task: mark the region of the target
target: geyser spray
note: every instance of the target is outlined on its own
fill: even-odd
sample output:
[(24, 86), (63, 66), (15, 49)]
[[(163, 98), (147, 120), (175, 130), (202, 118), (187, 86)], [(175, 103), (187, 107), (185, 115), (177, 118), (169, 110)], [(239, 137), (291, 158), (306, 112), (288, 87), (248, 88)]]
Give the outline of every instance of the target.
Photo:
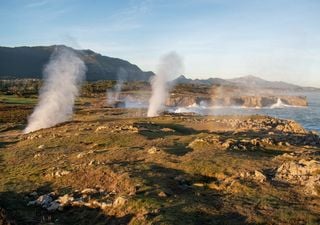
[(177, 76), (182, 73), (183, 67), (183, 63), (181, 58), (176, 52), (171, 52), (162, 57), (155, 76), (151, 78), (152, 93), (151, 97), (149, 101), (149, 106), (147, 116), (150, 117), (158, 116), (163, 109), (166, 100), (168, 96), (169, 87), (168, 82), (169, 80), (173, 79)]
[(57, 46), (52, 54), (49, 62), (45, 67), (43, 73), (44, 79), (44, 83), (40, 90), (38, 103), (30, 117), (28, 119), (28, 124), (23, 133), (27, 133), (41, 129), (50, 127), (70, 119), (72, 115), (75, 100), (79, 93), (79, 89), (82, 82), (85, 78), (86, 68), (85, 63), (80, 58), (74, 50), (63, 46)]
[(117, 82), (114, 88), (107, 90), (107, 104), (113, 104), (118, 101), (120, 100), (119, 97), (123, 86), (125, 81), (126, 81), (128, 77), (128, 73), (124, 68), (120, 67), (117, 73)]

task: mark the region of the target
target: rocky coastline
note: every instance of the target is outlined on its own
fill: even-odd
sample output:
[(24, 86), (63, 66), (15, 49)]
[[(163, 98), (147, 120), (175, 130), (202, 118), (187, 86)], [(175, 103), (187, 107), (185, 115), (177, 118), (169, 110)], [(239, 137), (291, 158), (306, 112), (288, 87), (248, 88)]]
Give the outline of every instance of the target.
[(168, 98), (166, 102), (166, 106), (171, 107), (184, 107), (197, 104), (198, 105), (202, 104), (210, 106), (230, 106), (251, 107), (271, 107), (278, 103), (289, 106), (307, 107), (308, 105), (307, 98), (303, 96), (230, 96), (222, 97), (200, 96), (195, 95), (175, 94), (171, 94), (169, 98)]

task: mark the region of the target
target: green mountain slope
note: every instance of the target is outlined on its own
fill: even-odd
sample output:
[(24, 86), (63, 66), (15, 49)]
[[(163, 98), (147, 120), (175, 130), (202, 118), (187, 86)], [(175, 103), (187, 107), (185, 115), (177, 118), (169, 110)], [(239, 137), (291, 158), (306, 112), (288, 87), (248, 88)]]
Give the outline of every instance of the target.
[[(0, 78), (7, 78), (11, 79), (16, 78), (41, 78), (43, 69), (48, 62), (51, 54), (57, 46), (39, 46), (35, 47), (16, 47), (12, 48), (8, 47), (0, 47)], [(89, 50), (74, 50), (77, 51), (85, 63), (88, 69), (87, 74), (87, 80), (91, 81), (102, 80), (117, 80), (119, 76), (130, 81), (147, 81), (154, 74), (151, 72), (144, 72), (137, 66), (121, 59), (104, 56)]]

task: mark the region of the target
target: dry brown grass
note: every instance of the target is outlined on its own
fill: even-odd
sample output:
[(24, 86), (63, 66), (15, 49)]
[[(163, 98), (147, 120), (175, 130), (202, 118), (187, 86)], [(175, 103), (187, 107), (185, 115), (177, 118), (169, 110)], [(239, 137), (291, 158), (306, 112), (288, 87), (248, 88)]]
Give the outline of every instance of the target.
[[(143, 112), (134, 110), (86, 108), (79, 104), (73, 121), (26, 135), (19, 134), (21, 127), (14, 127), (10, 130), (1, 131), (3, 139), (0, 150), (0, 207), (6, 208), (8, 214), (21, 224), (45, 224), (51, 221), (60, 224), (237, 224), (318, 224), (320, 216), (320, 202), (318, 197), (305, 196), (293, 186), (275, 183), (270, 180), (263, 183), (239, 177), (239, 172), (244, 171), (265, 170), (277, 167), (280, 162), (272, 159), (277, 155), (300, 147), (279, 147), (272, 146), (254, 151), (240, 151), (223, 150), (213, 144), (204, 144), (191, 149), (188, 145), (195, 139), (216, 136), (224, 139), (232, 137), (241, 139), (240, 134), (230, 133), (231, 128), (224, 127), (212, 117), (186, 116), (164, 116), (150, 119), (142, 117)], [(31, 192), (36, 191), (41, 195), (53, 191), (61, 195), (88, 188), (102, 188), (108, 192), (114, 191), (117, 196), (125, 196), (129, 201), (123, 206), (102, 211), (97, 209), (72, 207), (60, 212), (49, 213), (38, 207), (26, 206)], [(58, 171), (68, 171), (69, 173), (60, 177), (49, 175)], [(160, 151), (152, 154), (147, 151), (155, 145)], [(257, 137), (255, 132), (240, 133), (248, 137)]]

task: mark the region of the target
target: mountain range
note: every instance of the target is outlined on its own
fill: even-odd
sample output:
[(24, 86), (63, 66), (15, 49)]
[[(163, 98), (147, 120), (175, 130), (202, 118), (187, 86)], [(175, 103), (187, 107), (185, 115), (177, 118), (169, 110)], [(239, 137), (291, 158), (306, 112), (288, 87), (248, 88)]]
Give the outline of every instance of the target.
[[(44, 66), (47, 64), (54, 49), (58, 47), (72, 48), (61, 45), (54, 45), (52, 46), (41, 46), (29, 47), (25, 46), (21, 47), (0, 47), (0, 79), (21, 79), (28, 78), (41, 79)], [(102, 55), (91, 50), (79, 50), (71, 49), (76, 51), (85, 63), (88, 69), (86, 75), (88, 81), (107, 80), (117, 80), (120, 78), (127, 81), (149, 81), (154, 74), (152, 71), (144, 72), (137, 66), (125, 60)], [(279, 81), (269, 81), (253, 76), (247, 76), (231, 79), (212, 78), (206, 79), (190, 79), (182, 75), (171, 82), (177, 84), (195, 84), (210, 85), (233, 86), (241, 88), (278, 90), (293, 91), (319, 91), (319, 88), (303, 87)]]
[[(44, 66), (47, 64), (54, 49), (58, 47), (64, 47), (68, 48), (70, 47), (54, 45), (52, 46), (20, 47), (0, 47), (0, 79), (15, 79), (30, 78), (41, 79)], [(151, 72), (144, 72), (139, 67), (124, 60), (101, 55), (91, 50), (73, 50), (79, 53), (79, 55), (85, 63), (88, 69), (86, 75), (88, 81), (107, 80), (117, 80), (119, 76), (129, 81), (142, 81), (149, 80), (152, 75), (155, 75)]]
[(250, 75), (231, 79), (212, 78), (204, 79), (193, 79), (187, 78), (183, 75), (179, 76), (179, 77), (172, 81), (172, 83), (177, 84), (186, 84), (205, 85), (209, 85), (230, 86), (242, 88), (248, 88), (252, 90), (257, 89), (261, 90), (262, 89), (276, 90), (285, 91), (320, 91), (320, 88), (309, 87), (305, 87), (292, 84), (280, 81), (268, 81), (258, 77)]

